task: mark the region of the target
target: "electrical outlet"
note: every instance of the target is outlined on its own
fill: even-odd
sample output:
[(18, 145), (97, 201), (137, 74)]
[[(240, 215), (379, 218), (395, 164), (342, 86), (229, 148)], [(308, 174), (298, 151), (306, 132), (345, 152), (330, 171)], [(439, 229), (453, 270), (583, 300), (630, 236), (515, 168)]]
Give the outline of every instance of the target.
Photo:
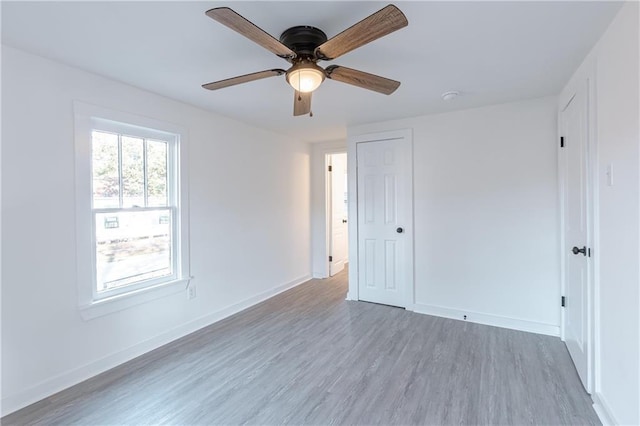
[(196, 286), (193, 284), (189, 284), (187, 293), (188, 299), (194, 299), (196, 296)]

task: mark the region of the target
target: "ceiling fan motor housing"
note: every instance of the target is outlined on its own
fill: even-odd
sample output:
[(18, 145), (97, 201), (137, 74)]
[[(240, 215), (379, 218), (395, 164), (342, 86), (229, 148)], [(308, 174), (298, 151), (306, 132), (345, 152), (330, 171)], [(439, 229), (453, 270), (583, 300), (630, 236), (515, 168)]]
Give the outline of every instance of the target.
[(283, 32), (280, 37), (280, 42), (296, 53), (298, 57), (313, 58), (314, 54), (315, 48), (327, 41), (327, 36), (323, 31), (315, 27), (309, 26), (296, 26), (288, 29)]

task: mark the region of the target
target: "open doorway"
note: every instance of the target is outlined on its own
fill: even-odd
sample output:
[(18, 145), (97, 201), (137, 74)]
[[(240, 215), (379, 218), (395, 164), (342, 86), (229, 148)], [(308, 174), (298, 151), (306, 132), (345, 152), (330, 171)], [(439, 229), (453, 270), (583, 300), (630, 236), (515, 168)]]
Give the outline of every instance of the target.
[(326, 166), (327, 198), (326, 206), (327, 208), (327, 246), (329, 254), (328, 258), (329, 264), (329, 276), (333, 276), (343, 270), (348, 262), (348, 197), (347, 174), (347, 153), (335, 153), (326, 155), (327, 168)]

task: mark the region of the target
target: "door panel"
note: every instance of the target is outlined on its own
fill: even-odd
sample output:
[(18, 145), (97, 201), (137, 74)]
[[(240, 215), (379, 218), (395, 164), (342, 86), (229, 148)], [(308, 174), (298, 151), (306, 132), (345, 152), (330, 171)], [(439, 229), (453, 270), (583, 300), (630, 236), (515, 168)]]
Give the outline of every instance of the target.
[(408, 257), (413, 255), (412, 226), (411, 148), (410, 141), (402, 139), (362, 142), (357, 145), (358, 247), (358, 265), (359, 299), (367, 301), (403, 307), (408, 305), (412, 287), (412, 268)]
[(364, 282), (366, 287), (374, 288), (377, 280), (375, 275), (376, 273), (376, 261), (375, 257), (376, 251), (376, 240), (371, 239), (367, 239), (364, 241), (365, 253), (364, 263), (365, 269), (365, 276)]
[(385, 281), (385, 289), (390, 290), (397, 290), (396, 281), (397, 274), (396, 271), (396, 262), (397, 242), (386, 240), (385, 243), (385, 274), (386, 272)]
[(384, 175), (385, 183), (385, 224), (391, 224), (396, 222), (396, 209), (397, 205), (395, 196), (396, 194), (396, 179), (395, 175)]
[(564, 195), (565, 286), (564, 337), (568, 349), (584, 387), (588, 389), (590, 366), (590, 353), (588, 345), (589, 333), (588, 313), (589, 309), (588, 252), (574, 254), (572, 250), (574, 247), (587, 250), (588, 242), (587, 216), (588, 166), (588, 122), (587, 85), (578, 91), (562, 113), (562, 120), (566, 169)]

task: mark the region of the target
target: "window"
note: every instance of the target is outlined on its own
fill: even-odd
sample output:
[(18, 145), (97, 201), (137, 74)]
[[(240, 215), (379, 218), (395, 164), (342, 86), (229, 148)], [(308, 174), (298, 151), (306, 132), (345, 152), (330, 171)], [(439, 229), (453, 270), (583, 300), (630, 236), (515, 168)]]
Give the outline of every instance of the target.
[(187, 193), (188, 188), (182, 166), (186, 154), (184, 132), (171, 125), (146, 118), (107, 110), (76, 102), (76, 165), (78, 248), (78, 281), (81, 311), (89, 318), (111, 312), (167, 294), (185, 289), (188, 284)]
[(175, 161), (174, 148), (175, 140), (155, 140), (93, 129), (91, 137), (92, 167), (92, 209), (94, 226), (96, 290), (99, 297), (130, 290), (134, 286), (147, 285), (157, 278), (175, 278), (175, 253), (173, 225), (177, 206), (174, 191), (168, 191), (175, 186), (175, 179), (170, 172)]

